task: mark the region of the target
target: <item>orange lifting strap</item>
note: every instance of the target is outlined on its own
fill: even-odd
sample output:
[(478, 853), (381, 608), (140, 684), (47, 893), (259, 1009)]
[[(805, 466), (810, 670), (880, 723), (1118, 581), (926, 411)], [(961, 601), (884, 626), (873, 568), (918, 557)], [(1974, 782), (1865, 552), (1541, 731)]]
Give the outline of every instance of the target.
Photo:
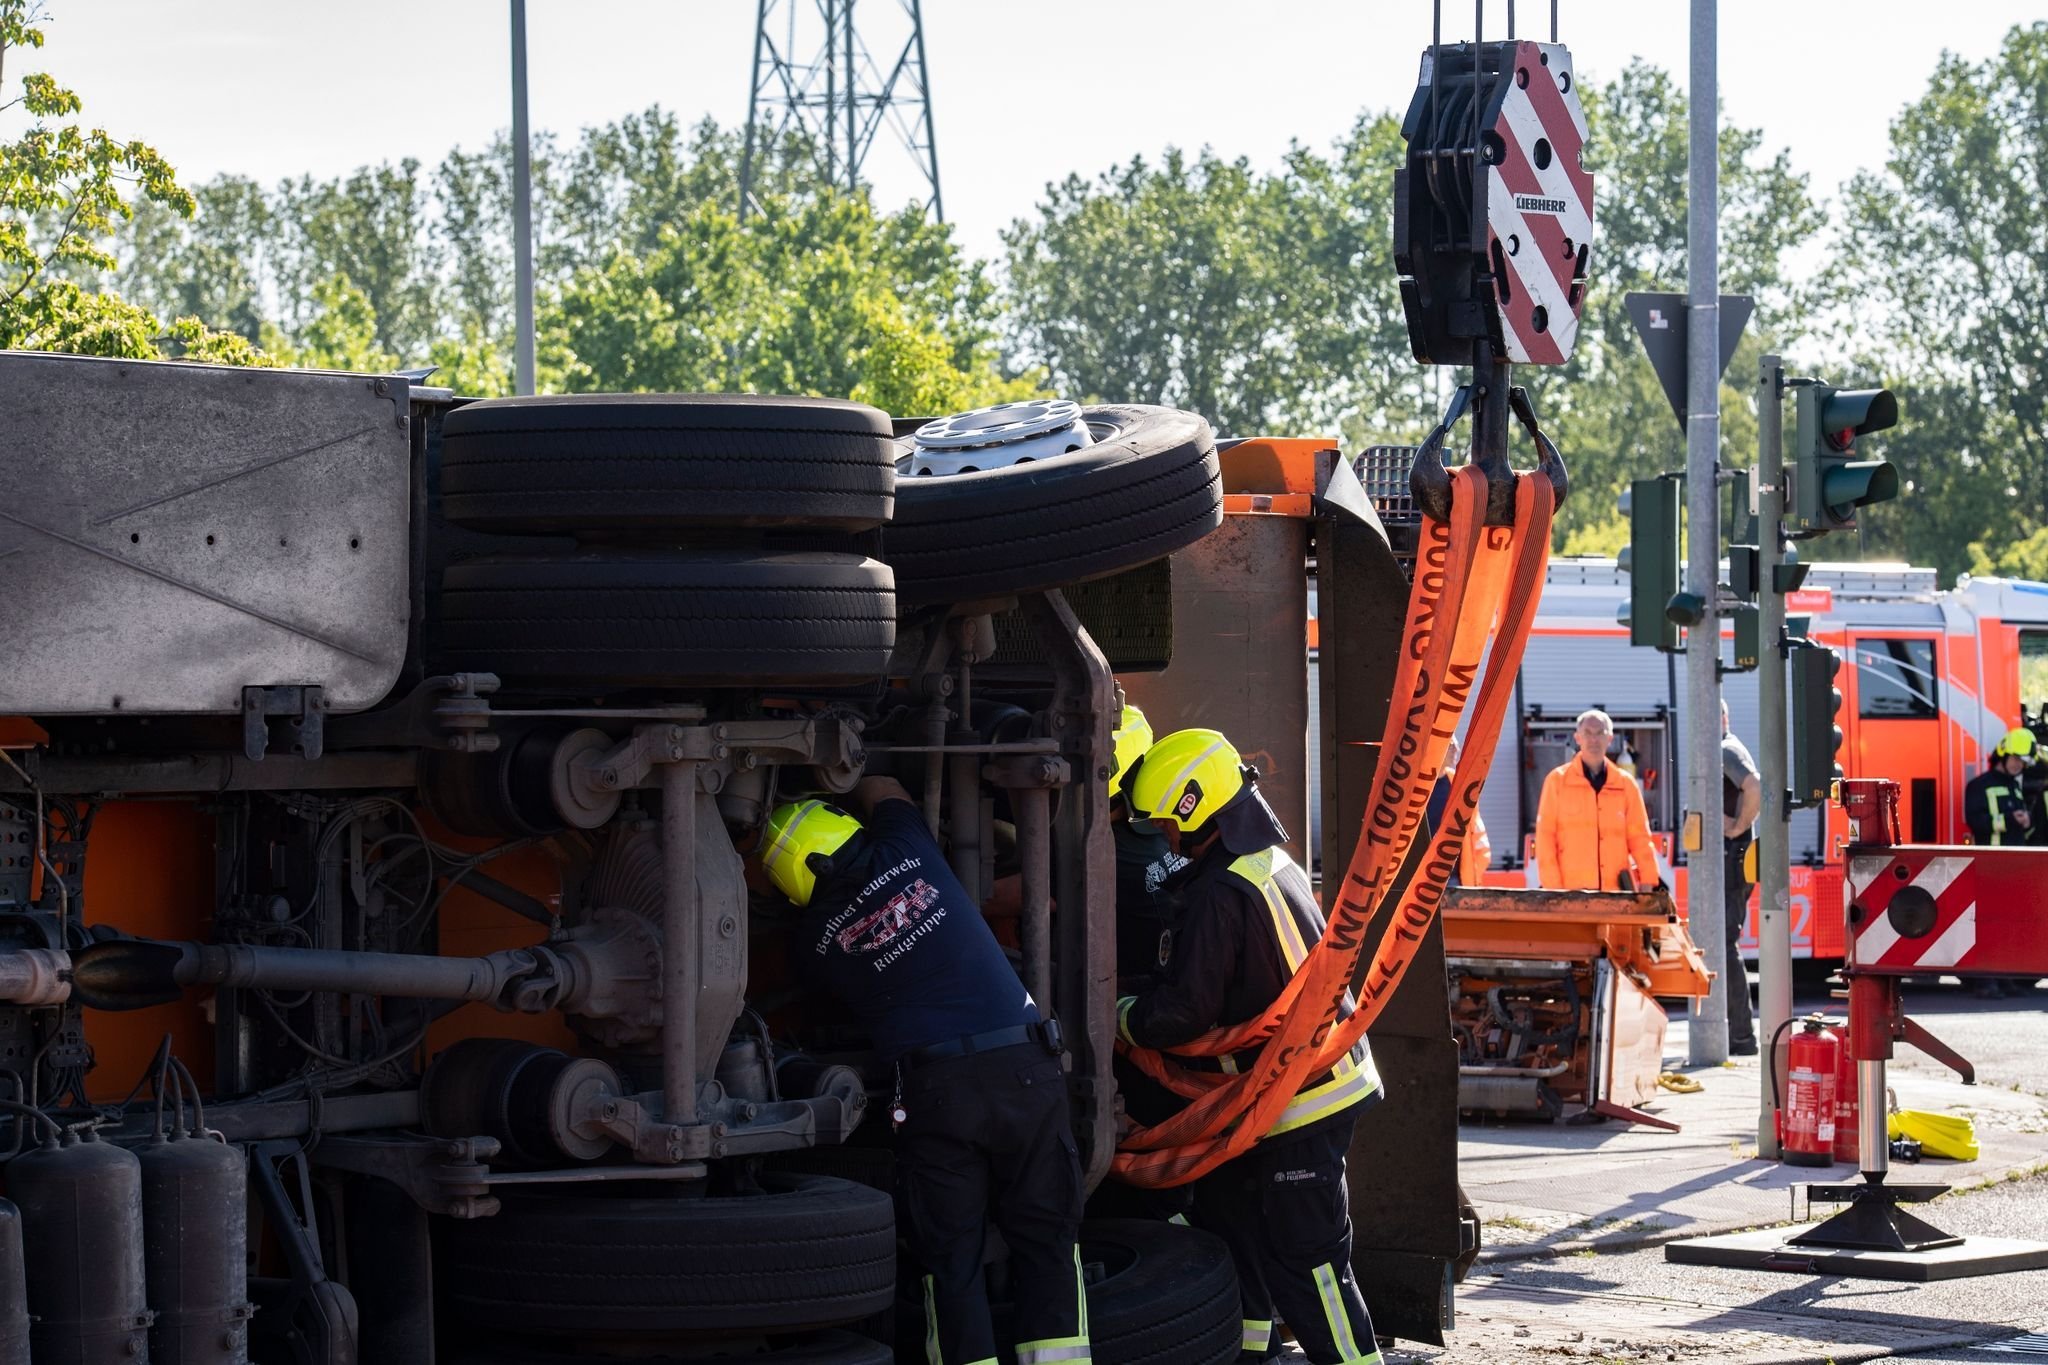
[[(1269, 1130), (1305, 1082), (1336, 1064), (1365, 1034), (1406, 971), (1438, 910), (1479, 800), (1543, 587), (1556, 494), (1542, 471), (1517, 475), (1513, 527), (1483, 526), (1488, 490), (1483, 472), (1468, 465), (1455, 471), (1449, 524), (1425, 519), (1387, 723), (1360, 838), (1329, 913), (1325, 932), (1265, 1016), (1217, 1030), (1173, 1050), (1175, 1056), (1211, 1057), (1260, 1047), (1257, 1061), (1233, 1074), (1192, 1071), (1153, 1049), (1126, 1048), (1135, 1065), (1191, 1102), (1171, 1119), (1129, 1132), (1113, 1162), (1116, 1176), (1145, 1188), (1185, 1185), (1241, 1154)], [(1369, 926), (1414, 843), (1447, 749), (1477, 682), (1477, 698), (1445, 817), (1359, 978)], [(1354, 978), (1360, 980), (1358, 1005), (1347, 1020), (1338, 1018)]]

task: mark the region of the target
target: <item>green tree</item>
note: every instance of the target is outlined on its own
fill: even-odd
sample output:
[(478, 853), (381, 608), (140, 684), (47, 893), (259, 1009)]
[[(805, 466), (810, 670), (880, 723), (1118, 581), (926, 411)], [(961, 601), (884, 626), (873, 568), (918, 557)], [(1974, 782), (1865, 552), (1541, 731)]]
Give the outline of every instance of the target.
[(440, 321), (436, 307), (437, 253), (430, 232), (431, 202), (422, 188), (418, 162), (408, 158), (396, 165), (363, 166), (344, 178), (319, 183), (306, 177), (279, 187), (274, 216), (285, 227), (279, 239), (279, 283), (285, 316), (294, 332), (310, 324), (324, 307), (315, 296), (315, 287), (339, 274), (364, 296), (376, 321), (376, 347), (408, 364), (419, 364), (437, 335)]
[(771, 198), (743, 227), (730, 200), (702, 199), (657, 230), (644, 252), (620, 242), (603, 266), (585, 266), (554, 296), (543, 341), (548, 369), (570, 390), (643, 389), (776, 392), (858, 397), (899, 413), (931, 412), (1026, 396), (1037, 385), (1003, 375), (998, 365), (993, 293), (980, 267), (964, 261), (948, 230), (913, 211), (878, 217), (867, 197), (824, 188), (802, 201)]
[(380, 329), (373, 304), (345, 275), (335, 274), (312, 285), (307, 321), (294, 338), (267, 327), (263, 338), (266, 350), (287, 366), (384, 374), (402, 367), (399, 359), (380, 347)]
[(0, 140), (0, 348), (37, 349), (133, 358), (155, 358), (167, 350), (233, 363), (256, 358), (246, 342), (212, 333), (190, 318), (166, 328), (150, 310), (97, 288), (95, 277), (116, 267), (105, 241), (117, 226), (133, 216), (138, 201), (188, 216), (194, 211), (191, 196), (177, 185), (173, 169), (153, 147), (63, 120), (81, 111), (80, 97), (41, 72), (22, 75), (19, 95), (6, 99), (8, 58), (43, 47), (45, 12), (30, 0), (0, 0), (0, 116), (17, 109), (29, 122), (12, 140)]
[(272, 282), (272, 261), (280, 225), (261, 186), (245, 177), (222, 176), (193, 190), (194, 211), (189, 215), (149, 201), (137, 205), (133, 220), (120, 235), (118, 276), (128, 297), (162, 316), (193, 316), (257, 342), (265, 324), (264, 295)]
[(1387, 369), (1371, 352), (1391, 339), (1399, 314), (1382, 205), (1359, 196), (1359, 179), (1384, 170), (1390, 120), (1363, 119), (1333, 162), (1297, 146), (1280, 173), (1257, 175), (1247, 162), (1169, 149), (1155, 165), (1139, 157), (1090, 181), (1074, 175), (1049, 189), (1034, 218), (1015, 222), (1004, 235), (1018, 351), (1078, 398), (1171, 403), (1201, 412), (1222, 430), (1249, 435), (1281, 424), (1330, 420), (1343, 399)]
[[(1556, 546), (1566, 553), (1612, 553), (1628, 540), (1616, 500), (1630, 479), (1685, 466), (1685, 441), (1627, 314), (1626, 294), (1638, 291), (1682, 292), (1686, 289), (1689, 107), (1684, 91), (1663, 71), (1637, 60), (1609, 83), (1585, 93), (1590, 137), (1585, 161), (1598, 177), (1590, 285), (1574, 357), (1562, 368), (1518, 371), (1569, 464), (1573, 493), (1557, 527)], [(1738, 466), (1753, 462), (1757, 439), (1755, 376), (1762, 353), (1792, 347), (1804, 333), (1813, 295), (1794, 275), (1790, 259), (1820, 232), (1821, 216), (1806, 179), (1791, 171), (1787, 151), (1765, 156), (1760, 131), (1724, 125), (1719, 136), (1719, 220), (1721, 289), (1753, 297), (1756, 311), (1722, 379), (1721, 396), (1723, 461)]]
[(1884, 455), (1900, 465), (1907, 485), (1901, 501), (1865, 515), (1871, 546), (1954, 572), (1971, 566), (1972, 540), (1984, 548), (1976, 563), (2009, 566), (2007, 551), (2048, 523), (2048, 338), (2041, 327), (2048, 305), (2048, 21), (2012, 28), (1997, 54), (1979, 63), (1944, 54), (1924, 94), (1893, 120), (1887, 166), (1851, 182), (1837, 254), (1846, 328), (1902, 395), (1903, 427), (1884, 438)]

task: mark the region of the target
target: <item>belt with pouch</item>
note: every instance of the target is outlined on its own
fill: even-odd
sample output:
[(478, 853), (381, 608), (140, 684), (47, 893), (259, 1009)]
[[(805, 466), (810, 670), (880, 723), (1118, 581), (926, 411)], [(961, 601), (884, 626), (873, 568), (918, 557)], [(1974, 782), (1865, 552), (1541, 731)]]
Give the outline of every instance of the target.
[(938, 1062), (1037, 1042), (1049, 1056), (1060, 1056), (1064, 1050), (1061, 1032), (1057, 1021), (1044, 1021), (978, 1033), (909, 1050), (901, 1057), (899, 1065), (907, 1071)]

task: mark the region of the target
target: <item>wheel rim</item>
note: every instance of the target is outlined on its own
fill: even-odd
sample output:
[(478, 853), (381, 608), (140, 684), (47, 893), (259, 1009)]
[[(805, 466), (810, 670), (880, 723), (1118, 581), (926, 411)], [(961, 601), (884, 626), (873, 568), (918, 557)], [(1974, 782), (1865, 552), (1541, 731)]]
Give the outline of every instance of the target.
[(906, 452), (897, 462), (900, 477), (931, 477), (971, 473), (1046, 460), (1087, 448), (1114, 434), (1115, 424), (1085, 417), (1079, 405), (1066, 399), (1031, 399), (979, 409), (927, 422), (906, 442)]

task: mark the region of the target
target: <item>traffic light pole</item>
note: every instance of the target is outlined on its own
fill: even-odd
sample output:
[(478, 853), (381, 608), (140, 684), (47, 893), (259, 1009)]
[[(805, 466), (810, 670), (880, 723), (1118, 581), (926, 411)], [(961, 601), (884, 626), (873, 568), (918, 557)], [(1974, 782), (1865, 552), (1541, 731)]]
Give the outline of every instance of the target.
[[(1762, 798), (1757, 830), (1759, 901), (1760, 1042), (1768, 1047), (1792, 1012), (1792, 977), (1790, 925), (1787, 713), (1785, 636), (1786, 600), (1779, 581), (1779, 566), (1784, 562), (1786, 485), (1782, 446), (1783, 365), (1777, 355), (1766, 355), (1761, 360), (1759, 393), (1758, 520), (1760, 563), (1758, 575), (1761, 647), (1758, 668), (1760, 718), (1757, 742)], [(1777, 1157), (1776, 1104), (1768, 1086), (1759, 1086), (1758, 1154), (1768, 1159)], [(1784, 1057), (1776, 1058), (1776, 1075), (1789, 1075)]]
[(1717, 213), (1718, 203), (1717, 0), (1692, 0), (1690, 29), (1687, 414), (1688, 584), (1705, 603), (1703, 618), (1690, 629), (1687, 653), (1687, 734), (1685, 742), (1683, 843), (1688, 855), (1687, 911), (1691, 935), (1716, 979), (1710, 994), (1693, 1001), (1688, 1058), (1693, 1066), (1717, 1065), (1728, 1058), (1727, 1015), (1722, 972), (1728, 970), (1724, 925), (1724, 841), (1721, 789), (1719, 558), (1720, 554), (1718, 473), (1720, 346)]

